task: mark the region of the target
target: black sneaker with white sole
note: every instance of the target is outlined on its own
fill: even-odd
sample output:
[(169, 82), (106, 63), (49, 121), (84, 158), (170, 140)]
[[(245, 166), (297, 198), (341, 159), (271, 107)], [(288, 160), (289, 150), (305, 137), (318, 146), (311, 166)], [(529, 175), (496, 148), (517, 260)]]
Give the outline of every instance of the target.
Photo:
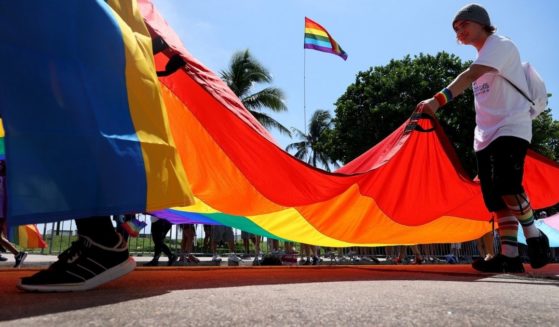
[(23, 263), (27, 257), (27, 253), (22, 251), (21, 251), (16, 255), (14, 257), (15, 261), (14, 268), (20, 268)]
[(548, 237), (544, 233), (540, 231), (540, 237), (527, 238), (528, 251), (528, 255), (532, 268), (538, 269), (543, 267), (552, 261), (552, 256), (549, 243)]
[(52, 292), (85, 291), (116, 279), (132, 271), (136, 267), (136, 263), (129, 255), (127, 244), (125, 240), (119, 234), (119, 242), (113, 247), (107, 247), (97, 243), (88, 237), (80, 235), (77, 241), (73, 242), (71, 247), (58, 256), (59, 260), (54, 263), (47, 269), (39, 272), (32, 276), (22, 278), (17, 286), (24, 291)]
[(482, 272), (491, 273), (524, 273), (525, 271), (521, 260), (519, 256), (513, 257), (508, 257), (501, 254), (498, 254), (492, 258), (488, 260), (481, 258), (477, 260), (472, 263), (472, 267), (478, 271)]

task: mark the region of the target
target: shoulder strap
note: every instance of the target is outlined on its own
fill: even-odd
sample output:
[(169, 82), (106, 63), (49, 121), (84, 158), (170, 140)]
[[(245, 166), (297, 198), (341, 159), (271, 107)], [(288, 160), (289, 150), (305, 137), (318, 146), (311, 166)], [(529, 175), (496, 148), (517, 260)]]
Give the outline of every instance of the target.
[(535, 105), (534, 101), (527, 96), (524, 92), (508, 79), (502, 75), (499, 75), (504, 79), (512, 86), (521, 94), (533, 105)]

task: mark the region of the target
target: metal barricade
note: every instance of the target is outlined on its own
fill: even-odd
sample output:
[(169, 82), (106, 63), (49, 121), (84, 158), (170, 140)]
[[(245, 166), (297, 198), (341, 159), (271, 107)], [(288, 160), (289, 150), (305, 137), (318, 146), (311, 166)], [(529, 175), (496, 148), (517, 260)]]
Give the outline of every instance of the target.
[[(420, 253), (426, 263), (447, 263), (449, 256), (456, 256), (456, 262), (468, 263), (480, 256), (475, 240), (470, 242), (447, 244), (425, 244), (419, 245)], [(43, 233), (43, 237), (49, 247), (40, 250), (41, 254), (55, 255), (59, 254), (70, 246), (73, 241), (77, 240), (76, 223), (72, 220), (39, 224), (39, 228)], [(321, 248), (320, 254), (326, 258), (336, 256), (340, 258), (347, 258), (351, 259), (358, 258), (388, 260), (399, 255), (399, 246), (387, 246), (385, 247), (361, 247), (339, 248)], [(145, 256), (153, 254), (153, 242), (151, 236), (151, 223), (149, 215), (139, 214), (135, 217), (147, 224), (137, 237), (130, 237), (128, 243), (130, 254), (136, 256)], [(180, 255), (182, 236), (181, 230), (177, 225), (173, 225), (167, 237), (167, 245)], [(193, 252), (203, 256), (212, 254), (207, 253), (208, 249), (203, 249), (202, 241), (205, 235), (203, 225), (195, 225), (195, 232)], [(237, 250), (242, 248), (242, 242), (239, 229), (234, 229), (234, 238)], [(405, 247), (405, 257), (411, 259), (414, 255), (409, 247)], [(266, 253), (267, 239), (263, 238), (261, 248)], [(498, 251), (498, 237), (495, 241), (495, 250)], [(300, 244), (295, 243), (295, 248), (300, 249)], [(228, 249), (219, 249), (220, 253)]]

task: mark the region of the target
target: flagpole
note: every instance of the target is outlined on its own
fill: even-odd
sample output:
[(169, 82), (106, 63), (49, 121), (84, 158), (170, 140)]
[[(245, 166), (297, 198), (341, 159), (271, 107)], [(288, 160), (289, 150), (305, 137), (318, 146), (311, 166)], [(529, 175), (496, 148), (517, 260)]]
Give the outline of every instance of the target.
[(304, 92), (304, 96), (303, 94), (304, 100), (304, 105), (303, 109), (304, 119), (304, 129), (305, 137), (307, 133), (306, 112), (306, 53), (305, 48), (303, 48), (304, 58), (304, 77), (303, 75), (304, 83), (304, 88), (303, 86)]

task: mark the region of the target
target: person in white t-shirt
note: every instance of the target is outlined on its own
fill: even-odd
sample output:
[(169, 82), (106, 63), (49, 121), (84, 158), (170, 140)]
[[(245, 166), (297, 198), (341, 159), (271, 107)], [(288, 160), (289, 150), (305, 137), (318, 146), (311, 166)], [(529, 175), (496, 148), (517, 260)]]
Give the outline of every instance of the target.
[(474, 147), (478, 164), (478, 172), (485, 204), (490, 211), (495, 213), (499, 226), (499, 234), (501, 241), (501, 253), (488, 260), (481, 259), (474, 262), (473, 266), (476, 270), (484, 272), (525, 272), (519, 256), (517, 242), (518, 223), (519, 221), (527, 238), (529, 258), (532, 268), (540, 268), (546, 265), (550, 259), (549, 240), (534, 226), (534, 215), (528, 198), (522, 186), (522, 180), (525, 156), (532, 137), (532, 123), (529, 110), (529, 102), (511, 83), (527, 93), (527, 83), (516, 46), (510, 39), (494, 34), (496, 29), (492, 26), (487, 12), (481, 5), (471, 4), (460, 9), (453, 19), (452, 25), (458, 40), (461, 44), (474, 46), (477, 50), (477, 57), (471, 66), (460, 74), (446, 87), (431, 98), (418, 103), (417, 109), (432, 115), (440, 108), (471, 86), (475, 97), (476, 125), (474, 135)]

